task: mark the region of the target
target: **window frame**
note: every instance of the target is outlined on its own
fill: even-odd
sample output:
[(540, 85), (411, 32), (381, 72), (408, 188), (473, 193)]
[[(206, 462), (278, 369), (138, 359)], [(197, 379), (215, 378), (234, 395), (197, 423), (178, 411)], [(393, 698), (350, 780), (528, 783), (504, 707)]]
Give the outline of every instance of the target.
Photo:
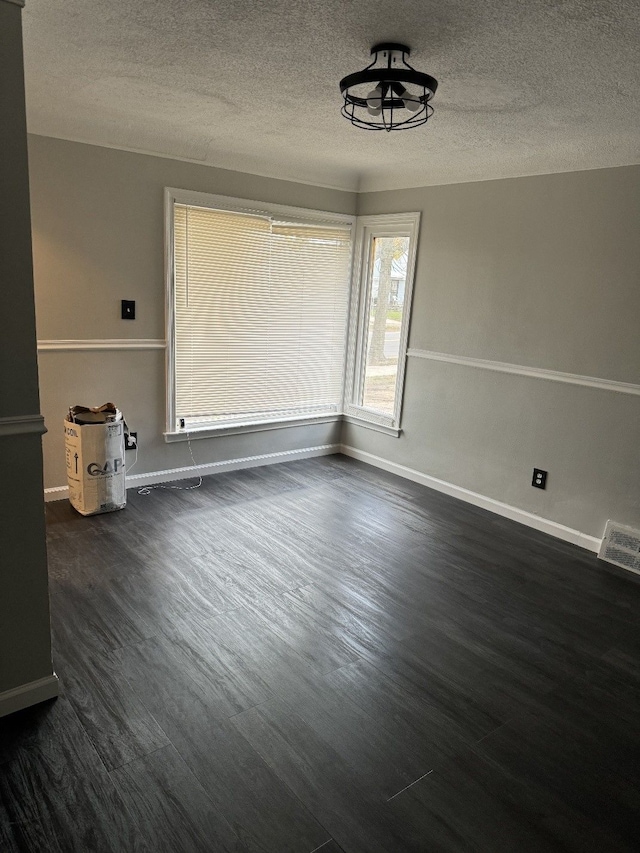
[[(343, 420), (398, 437), (401, 431), (401, 421), (409, 332), (415, 277), (415, 271), (420, 225), (420, 211), (407, 213), (371, 215), (357, 217), (354, 245), (354, 256), (345, 384), (345, 398), (343, 404)], [(400, 335), (395, 392), (394, 411), (392, 415), (366, 407), (359, 402), (362, 398), (365, 374), (369, 307), (372, 278), (370, 274), (373, 240), (379, 237), (390, 237), (409, 236), (409, 247), (405, 285), (405, 300)]]
[[(349, 225), (352, 247), (348, 279), (347, 305), (350, 305), (353, 285), (353, 250), (357, 218), (353, 215), (277, 204), (170, 187), (166, 187), (164, 193), (165, 243), (165, 316), (166, 338), (165, 362), (166, 402), (166, 429), (163, 436), (167, 442), (183, 441), (189, 438), (201, 438), (248, 433), (295, 426), (341, 421), (344, 402), (344, 373), (342, 384), (342, 392), (337, 411), (284, 418), (267, 418), (244, 423), (231, 423), (210, 424), (188, 430), (179, 428), (177, 423), (175, 358), (176, 354), (174, 224), (174, 203), (232, 212), (290, 217), (293, 221)], [(348, 315), (345, 319), (345, 358), (348, 347), (349, 331), (349, 320)]]

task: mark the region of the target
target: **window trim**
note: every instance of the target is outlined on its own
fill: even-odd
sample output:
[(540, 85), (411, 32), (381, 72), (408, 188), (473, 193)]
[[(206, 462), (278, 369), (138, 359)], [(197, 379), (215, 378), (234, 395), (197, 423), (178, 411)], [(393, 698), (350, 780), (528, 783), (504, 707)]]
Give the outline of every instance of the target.
[(268, 431), (285, 428), (333, 423), (341, 421), (343, 416), (335, 412), (331, 414), (292, 418), (270, 419), (249, 422), (186, 428), (182, 430), (164, 433), (164, 438), (167, 443), (189, 440)]
[[(347, 355), (345, 390), (343, 410), (345, 421), (394, 435), (400, 435), (409, 332), (415, 277), (415, 270), (420, 224), (420, 211), (407, 213), (371, 215), (357, 217), (354, 245), (354, 257)], [(405, 284), (405, 300), (400, 336), (394, 412), (390, 415), (366, 407), (355, 401), (360, 400), (364, 375), (366, 351), (365, 342), (365, 331), (368, 327), (367, 319), (369, 305), (371, 248), (374, 237), (407, 235), (410, 241)]]
[[(289, 418), (271, 419), (242, 423), (229, 423), (211, 424), (189, 431), (177, 428), (175, 358), (176, 347), (174, 233), (174, 203), (183, 204), (217, 210), (268, 216), (274, 215), (309, 223), (348, 225), (351, 233), (352, 249), (350, 262), (348, 304), (350, 304), (353, 285), (353, 249), (357, 216), (279, 204), (169, 187), (164, 190), (165, 247), (165, 316), (166, 338), (165, 367), (166, 401), (166, 429), (163, 436), (167, 442), (186, 440), (188, 436), (201, 438), (260, 431), (284, 427), (339, 421), (344, 400), (344, 374), (343, 379), (341, 400), (336, 411)], [(349, 320), (347, 316), (345, 352), (348, 346)]]

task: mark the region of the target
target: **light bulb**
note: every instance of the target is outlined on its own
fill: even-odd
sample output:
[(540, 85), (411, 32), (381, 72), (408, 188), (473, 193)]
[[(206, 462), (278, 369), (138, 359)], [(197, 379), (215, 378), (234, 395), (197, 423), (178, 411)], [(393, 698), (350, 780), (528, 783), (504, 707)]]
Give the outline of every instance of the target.
[(381, 106), (373, 107), (369, 105), (367, 107), (368, 112), (371, 116), (376, 117), (380, 115), (382, 111)]
[(418, 96), (411, 95), (410, 93), (405, 92), (405, 96), (403, 100), (404, 105), (405, 109), (406, 109), (413, 113), (417, 112), (422, 106), (422, 103), (418, 100)]
[(381, 108), (382, 95), (382, 91), (380, 87), (376, 87), (375, 89), (368, 93), (367, 98), (367, 104), (369, 111), (377, 109), (379, 111)]

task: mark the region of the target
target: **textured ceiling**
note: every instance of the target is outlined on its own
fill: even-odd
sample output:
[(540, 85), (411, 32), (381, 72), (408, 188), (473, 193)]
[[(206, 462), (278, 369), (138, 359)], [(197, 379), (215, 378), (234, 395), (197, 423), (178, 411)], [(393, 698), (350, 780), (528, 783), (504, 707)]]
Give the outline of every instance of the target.
[[(350, 189), (385, 189), (614, 166), (640, 162), (640, 0), (439, 0), (159, 0), (28, 0), (24, 13), (28, 119), (30, 132), (198, 161), (237, 170)], [(383, 40), (402, 41), (412, 48), (412, 64), (439, 79), (434, 116), (425, 127), (399, 133), (372, 133), (354, 128), (340, 116), (339, 78), (368, 64), (370, 44)]]

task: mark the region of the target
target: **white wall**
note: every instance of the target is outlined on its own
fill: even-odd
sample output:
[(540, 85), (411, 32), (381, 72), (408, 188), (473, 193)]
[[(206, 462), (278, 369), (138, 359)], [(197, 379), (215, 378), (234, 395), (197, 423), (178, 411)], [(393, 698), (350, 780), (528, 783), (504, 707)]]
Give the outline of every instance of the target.
[[(168, 186), (344, 213), (355, 213), (356, 194), (265, 178), (178, 161), (30, 135), (29, 142), (38, 340), (134, 339), (164, 339), (164, 187)], [(139, 458), (135, 474), (191, 465), (186, 443), (166, 445), (162, 434), (165, 427), (165, 371), (163, 350), (127, 350), (95, 352), (40, 351), (39, 360), (42, 408), (49, 431), (44, 440), (46, 488), (66, 485), (61, 422), (70, 404), (97, 405), (111, 399), (123, 410), (131, 429), (138, 430)], [(339, 442), (339, 424), (324, 424), (192, 442), (197, 463), (209, 463), (241, 457), (292, 450)], [(136, 299), (136, 321), (120, 320), (120, 299)]]
[[(358, 214), (370, 214), (420, 210), (422, 214), (410, 347), (420, 351), (437, 352), (640, 384), (640, 166), (359, 195)], [(348, 424), (344, 426), (343, 443), (601, 538), (607, 518), (640, 526), (640, 396), (411, 356), (408, 361), (402, 435), (397, 439)], [(530, 487), (533, 466), (550, 471), (546, 492)]]

